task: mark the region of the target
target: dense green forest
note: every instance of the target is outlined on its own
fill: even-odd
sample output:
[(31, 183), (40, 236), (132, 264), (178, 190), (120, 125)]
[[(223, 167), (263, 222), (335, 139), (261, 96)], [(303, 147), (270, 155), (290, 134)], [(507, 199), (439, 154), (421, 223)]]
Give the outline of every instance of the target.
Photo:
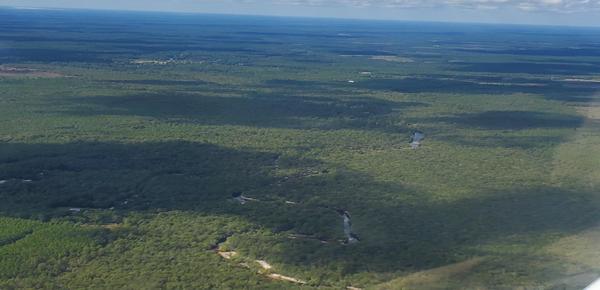
[[(580, 289), (600, 276), (600, 196), (600, 30), (576, 28), (443, 24), (174, 14), (0, 9), (0, 289), (381, 289)], [(410, 143), (415, 131), (426, 135), (416, 150)]]

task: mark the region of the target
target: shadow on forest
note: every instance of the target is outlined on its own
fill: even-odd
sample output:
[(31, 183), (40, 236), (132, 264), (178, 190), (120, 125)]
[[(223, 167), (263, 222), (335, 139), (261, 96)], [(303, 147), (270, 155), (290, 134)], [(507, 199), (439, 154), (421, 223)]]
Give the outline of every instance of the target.
[[(516, 245), (534, 242), (539, 245), (553, 242), (559, 235), (573, 234), (596, 225), (600, 217), (593, 203), (598, 201), (593, 193), (566, 192), (551, 188), (526, 188), (482, 194), (481, 197), (447, 203), (425, 203), (418, 205), (388, 203), (383, 198), (378, 203), (371, 199), (363, 204), (356, 204), (348, 209), (353, 215), (354, 230), (361, 236), (361, 243), (351, 247), (339, 249), (326, 248), (312, 249), (316, 252), (310, 259), (306, 259), (306, 251), (310, 251), (310, 247), (299, 245), (287, 247), (280, 253), (284, 262), (299, 266), (309, 264), (324, 266), (332, 263), (332, 256), (337, 264), (344, 265), (345, 274), (366, 271), (384, 272), (398, 270), (410, 271), (433, 268), (457, 262), (475, 256), (485, 256), (491, 253), (475, 249), (481, 245), (506, 242), (508, 238), (517, 238)], [(544, 234), (558, 234), (550, 238)]]
[(470, 72), (506, 73), (540, 74), (552, 74), (575, 75), (583, 75), (596, 74), (598, 71), (598, 66), (594, 65), (580, 64), (552, 63), (519, 62), (499, 62), (497, 63), (467, 63), (456, 69), (457, 71)]
[(138, 194), (137, 201), (132, 201), (128, 208), (132, 209), (167, 208), (191, 208), (210, 201), (221, 200), (233, 191), (242, 190), (265, 183), (269, 183), (268, 172), (264, 171), (265, 164), (272, 164), (276, 157), (275, 154), (240, 152), (210, 145), (179, 142), (116, 144), (102, 143), (40, 144), (1, 144), (0, 164), (2, 168), (0, 179), (9, 180), (29, 179), (35, 181), (30, 184), (10, 183), (2, 188), (5, 195), (13, 192), (12, 196), (6, 196), (3, 205), (5, 211), (18, 208), (40, 209), (58, 207), (108, 208), (121, 205), (124, 200)]
[[(355, 88), (370, 90), (392, 91), (404, 93), (438, 93), (471, 95), (476, 94), (504, 95), (509, 94), (532, 94), (539, 95), (547, 99), (568, 102), (588, 102), (594, 99), (599, 89), (598, 83), (582, 81), (574, 82), (518, 77), (478, 76), (425, 75), (405, 78), (381, 79), (376, 78), (359, 81), (350, 85), (345, 82), (327, 82), (304, 80), (282, 79), (273, 79), (265, 81), (258, 88), (270, 90), (272, 93), (262, 94), (267, 98), (273, 98), (273, 101), (283, 101), (292, 98), (304, 98), (296, 96), (307, 93), (331, 96), (327, 98), (342, 100), (349, 95), (356, 95)], [(123, 81), (109, 81), (113, 83), (135, 85), (149, 85), (178, 87), (180, 92), (194, 93), (199, 90), (189, 90), (190, 87), (199, 86), (210, 86), (210, 91), (225, 93), (248, 93), (237, 89), (199, 80), (127, 80)], [(413, 106), (426, 104), (413, 102)], [(363, 98), (374, 101), (381, 101), (373, 98)], [(258, 93), (252, 93), (251, 96), (258, 96)], [(399, 104), (407, 105), (407, 101)], [(390, 106), (395, 104), (389, 101)]]
[(66, 112), (73, 115), (133, 115), (151, 117), (166, 120), (171, 122), (198, 123), (210, 125), (236, 125), (283, 128), (350, 129), (382, 129), (396, 132), (403, 128), (383, 128), (379, 125), (374, 125), (378, 118), (400, 110), (427, 105), (419, 102), (395, 102), (365, 97), (345, 98), (300, 96), (272, 93), (266, 94), (251, 93), (246, 96), (218, 97), (195, 94), (178, 93), (150, 94), (144, 94), (117, 96), (101, 96), (71, 99), (78, 107)]
[(94, 51), (90, 49), (86, 50), (55, 49), (47, 48), (26, 48), (12, 49), (0, 48), (0, 60), (6, 62), (26, 62), (30, 61), (41, 62), (82, 62), (98, 64), (99, 63), (108, 63), (112, 62), (112, 57), (119, 54), (119, 52), (109, 51)]
[[(448, 264), (466, 257), (485, 254), (469, 248), (483, 243), (499, 241), (508, 236), (521, 235), (530, 239), (540, 238), (539, 243), (547, 242), (541, 237), (544, 233), (563, 234), (573, 233), (595, 224), (600, 215), (592, 203), (594, 195), (584, 192), (565, 192), (550, 188), (522, 188), (504, 191), (482, 193), (479, 197), (448, 202), (436, 202), (399, 184), (378, 182), (365, 175), (342, 168), (331, 168), (319, 161), (288, 158), (271, 153), (233, 150), (212, 145), (186, 142), (165, 142), (161, 143), (138, 143), (0, 144), (0, 179), (10, 181), (0, 186), (0, 211), (6, 215), (33, 217), (66, 214), (69, 207), (107, 209), (114, 207), (113, 212), (124, 215), (132, 212), (166, 210), (184, 210), (198, 213), (236, 215), (277, 232), (312, 234), (327, 239), (341, 239), (342, 220), (333, 209), (345, 209), (351, 213), (356, 232), (363, 241), (347, 247), (334, 242), (324, 246), (319, 241), (278, 239), (273, 247), (262, 246), (250, 251), (271, 258), (276, 262), (303, 266), (336, 266), (345, 274), (367, 271), (387, 272), (397, 270), (416, 271)], [(277, 161), (282, 167), (321, 172), (318, 174), (293, 176), (283, 182), (274, 174)], [(243, 206), (230, 201), (232, 192), (240, 191), (259, 200)], [(300, 202), (293, 207), (284, 203), (285, 199)], [(24, 184), (21, 179), (32, 179)]]
[(515, 94), (519, 93), (540, 95), (547, 99), (575, 102), (584, 102), (589, 100), (588, 97), (593, 95), (599, 90), (596, 86), (583, 82), (578, 86), (570, 86), (563, 82), (548, 80), (521, 78), (507, 78), (497, 77), (475, 76), (452, 77), (441, 75), (428, 75), (428, 76), (393, 79), (374, 79), (358, 82), (359, 88), (374, 90), (387, 90), (405, 93), (431, 93), (464, 94), (470, 95), (475, 94), (487, 94), (498, 95)]
[[(554, 113), (527, 111), (485, 111), (480, 113), (462, 114), (429, 118), (413, 118), (410, 122), (430, 124), (441, 128), (431, 129), (430, 134), (431, 138), (464, 146), (483, 147), (493, 147), (520, 148), (524, 149), (554, 146), (566, 141), (572, 135), (563, 130), (541, 131), (532, 132), (525, 135), (511, 136), (508, 131), (516, 132), (521, 130), (538, 129), (575, 129), (581, 127), (585, 121), (582, 116)], [(459, 133), (454, 130), (447, 130), (447, 125), (456, 128), (487, 130), (485, 135), (472, 136)]]
[(485, 111), (485, 112), (469, 114), (462, 114), (449, 117), (440, 117), (432, 119), (432, 121), (454, 124), (465, 127), (479, 128), (489, 130), (519, 130), (541, 128), (576, 128), (581, 126), (584, 121), (583, 117), (575, 115), (530, 111)]
[(567, 137), (558, 134), (556, 135), (532, 136), (488, 136), (473, 138), (465, 138), (465, 136), (459, 135), (436, 136), (435, 139), (445, 141), (464, 146), (479, 147), (493, 147), (516, 148), (527, 149), (545, 147), (552, 147), (566, 141)]
[(146, 79), (142, 80), (109, 80), (105, 82), (120, 84), (146, 85), (150, 85), (165, 86), (165, 85), (172, 86), (190, 86), (209, 85), (213, 85), (215, 84), (207, 81), (197, 80), (176, 80), (154, 79)]
[(548, 48), (543, 48), (530, 47), (526, 48), (507, 49), (493, 50), (488, 50), (480, 49), (482, 50), (462, 49), (453, 49), (457, 51), (472, 53), (474, 52), (484, 54), (506, 54), (511, 55), (534, 56), (545, 56), (564, 57), (587, 56), (600, 56), (600, 51), (596, 48), (592, 47), (584, 48), (564, 47)]

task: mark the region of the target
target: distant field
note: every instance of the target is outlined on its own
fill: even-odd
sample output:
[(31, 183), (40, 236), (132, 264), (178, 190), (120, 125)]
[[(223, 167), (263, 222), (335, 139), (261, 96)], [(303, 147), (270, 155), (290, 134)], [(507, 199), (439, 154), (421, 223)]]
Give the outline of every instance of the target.
[[(349, 287), (367, 289), (581, 289), (600, 276), (600, 146), (600, 30), (571, 28), (291, 19), (282, 18), (75, 11), (33, 11), (0, 9), (0, 280), (0, 289), (80, 289), (84, 288), (125, 289), (187, 288), (196, 289), (342, 289)], [(411, 135), (418, 130), (426, 136), (417, 150), (410, 149)]]

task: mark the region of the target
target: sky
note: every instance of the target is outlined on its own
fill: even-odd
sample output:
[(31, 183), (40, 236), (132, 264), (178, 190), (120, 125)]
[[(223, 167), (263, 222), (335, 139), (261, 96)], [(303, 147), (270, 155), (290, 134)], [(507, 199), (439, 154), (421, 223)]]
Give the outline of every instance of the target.
[(600, 0), (0, 0), (0, 6), (23, 7), (68, 8), (162, 11), (203, 13), (238, 14), (350, 18), (421, 21), (470, 22), (560, 25), (591, 26), (600, 26)]

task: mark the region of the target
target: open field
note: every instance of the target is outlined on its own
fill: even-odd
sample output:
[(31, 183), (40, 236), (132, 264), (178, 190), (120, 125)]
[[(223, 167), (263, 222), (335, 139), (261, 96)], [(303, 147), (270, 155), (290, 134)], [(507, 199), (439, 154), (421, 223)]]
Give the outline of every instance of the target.
[[(105, 288), (122, 289), (190, 288), (195, 289), (343, 289), (347, 287), (379, 289), (580, 289), (600, 276), (599, 236), (600, 216), (600, 30), (572, 28), (319, 20), (204, 15), (0, 9), (0, 284), (0, 289), (34, 288), (57, 289)], [(426, 135), (415, 151), (409, 143), (415, 130)]]

